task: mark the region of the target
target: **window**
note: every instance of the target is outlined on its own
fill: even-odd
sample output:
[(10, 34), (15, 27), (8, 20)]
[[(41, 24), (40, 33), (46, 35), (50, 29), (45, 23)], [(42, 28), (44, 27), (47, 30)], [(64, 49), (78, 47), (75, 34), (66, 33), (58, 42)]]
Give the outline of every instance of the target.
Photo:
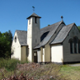
[(29, 19), (29, 24), (31, 24), (31, 19)]
[(78, 43), (78, 53), (80, 53), (80, 40)]
[(15, 41), (16, 43), (16, 39), (17, 39), (15, 36)]
[(40, 40), (41, 38), (40, 42), (41, 41), (48, 35), (49, 31), (46, 32), (42, 34)]
[(75, 38), (69, 40), (70, 44), (70, 53), (76, 53), (74, 54), (80, 53), (80, 42), (78, 38), (77, 37), (73, 37)]
[(70, 40), (70, 53), (73, 53), (73, 49), (72, 40)]
[(37, 17), (35, 17), (35, 23), (37, 23)]
[(36, 52), (35, 54), (34, 52), (34, 56), (37, 56)]
[(78, 38), (74, 37), (74, 53), (77, 53), (77, 39)]

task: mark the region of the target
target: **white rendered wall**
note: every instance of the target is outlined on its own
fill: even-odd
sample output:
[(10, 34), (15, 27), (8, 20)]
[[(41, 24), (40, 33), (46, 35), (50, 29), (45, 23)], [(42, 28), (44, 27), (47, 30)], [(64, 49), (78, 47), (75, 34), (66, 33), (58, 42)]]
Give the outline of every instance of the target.
[(28, 29), (27, 34), (27, 42), (29, 50), (29, 54), (28, 59), (31, 63), (33, 61), (33, 57), (32, 53), (33, 55), (33, 50), (31, 49), (35, 48), (33, 47), (39, 44), (40, 42), (40, 21), (38, 17), (37, 19), (37, 23), (35, 23), (35, 18), (33, 17), (30, 18), (31, 19), (31, 23), (29, 25), (29, 18), (28, 20), (28, 27), (27, 31)]
[(40, 61), (41, 63), (41, 51), (39, 49), (37, 52), (38, 57), (37, 55), (38, 59), (37, 57), (39, 63)]
[[(29, 24), (29, 20), (28, 19), (28, 23), (27, 36), (27, 43), (29, 50), (28, 60), (31, 62), (32, 62), (32, 26), (33, 25)], [(32, 22), (32, 18), (30, 18), (31, 20), (31, 24)]]
[[(11, 48), (11, 52), (13, 52), (13, 55), (11, 55), (11, 58), (13, 58), (21, 60), (21, 48), (18, 38), (16, 31), (15, 33), (12, 44)], [(14, 37), (15, 39), (15, 35), (17, 39), (16, 38), (16, 43), (15, 41)]]
[(45, 48), (43, 48), (43, 62), (45, 62)]
[(64, 62), (63, 61), (63, 46), (61, 45), (57, 45), (55, 46), (51, 46), (51, 62), (60, 63)]

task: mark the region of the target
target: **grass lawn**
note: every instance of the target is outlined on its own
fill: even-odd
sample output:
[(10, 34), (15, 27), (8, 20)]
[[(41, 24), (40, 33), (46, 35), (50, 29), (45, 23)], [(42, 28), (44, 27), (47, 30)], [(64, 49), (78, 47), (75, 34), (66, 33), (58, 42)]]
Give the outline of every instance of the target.
[(60, 74), (63, 74), (63, 76), (67, 76), (70, 80), (80, 80), (80, 66), (75, 66), (63, 65), (60, 71)]
[[(76, 66), (75, 68), (75, 66), (63, 65), (51, 64), (47, 64), (41, 65), (34, 63), (26, 63), (22, 64), (22, 63), (16, 60), (12, 60), (8, 59), (10, 60), (3, 60), (1, 61), (0, 59), (0, 80), (4, 78), (8, 78), (13, 75), (14, 75), (18, 76), (23, 74), (24, 76), (28, 76), (29, 78), (33, 78), (35, 80), (41, 79), (44, 80), (42, 79), (47, 80), (80, 80), (80, 66)], [(16, 66), (13, 66), (14, 65)]]

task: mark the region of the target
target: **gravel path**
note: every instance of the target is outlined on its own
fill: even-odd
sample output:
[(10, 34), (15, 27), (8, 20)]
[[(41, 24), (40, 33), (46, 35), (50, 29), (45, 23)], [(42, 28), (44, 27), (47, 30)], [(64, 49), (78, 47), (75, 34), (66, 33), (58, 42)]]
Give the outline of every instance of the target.
[(80, 62), (79, 64), (71, 64), (68, 66), (80, 66)]

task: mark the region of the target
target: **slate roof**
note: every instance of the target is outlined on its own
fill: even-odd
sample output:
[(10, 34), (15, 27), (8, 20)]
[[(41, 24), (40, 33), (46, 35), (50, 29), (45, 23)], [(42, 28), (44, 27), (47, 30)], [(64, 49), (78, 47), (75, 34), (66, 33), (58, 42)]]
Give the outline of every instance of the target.
[(18, 37), (19, 41), (21, 45), (27, 45), (27, 31), (17, 30), (16, 30)]
[(72, 24), (64, 26), (61, 30), (56, 37), (52, 42), (51, 44), (62, 43), (67, 36), (71, 29), (75, 23), (72, 23)]
[[(39, 45), (36, 46), (35, 48), (40, 48), (41, 46), (44, 46), (50, 39), (55, 32), (61, 23), (63, 23), (63, 21), (57, 22), (58, 23), (52, 24), (52, 25), (45, 27), (40, 30), (42, 32), (40, 34), (41, 37), (44, 36), (44, 38), (42, 40)], [(65, 26), (61, 29), (57, 36), (55, 37), (55, 39), (51, 42), (51, 44), (56, 44), (56, 43), (60, 43), (64, 41), (64, 40), (67, 36), (72, 27), (74, 25), (74, 23), (71, 24), (66, 26)], [(22, 31), (22, 30), (16, 30), (17, 33), (18, 34), (18, 38), (21, 45), (27, 45), (27, 31)], [(47, 34), (44, 34), (44, 33), (47, 33)], [(47, 32), (48, 32), (48, 33)], [(44, 35), (45, 35), (45, 36)]]
[[(61, 22), (58, 22), (49, 26), (45, 27), (40, 30), (41, 31), (40, 36), (43, 36), (44, 36), (44, 38), (40, 43), (40, 44), (35, 47), (36, 48), (40, 47), (44, 45), (49, 41), (51, 37), (55, 32), (56, 30), (63, 21), (59, 21)], [(27, 31), (17, 30), (16, 31), (18, 35), (18, 38), (21, 45), (27, 45)], [(47, 31), (48, 33), (45, 37), (44, 34), (45, 33), (46, 33)]]
[(39, 42), (41, 43), (34, 48), (38, 48), (45, 45), (50, 39), (57, 29), (62, 22), (63, 24), (63, 21), (59, 21), (61, 22), (58, 22), (49, 26), (45, 27), (41, 29), (41, 35), (40, 33), (41, 37), (44, 33), (49, 31), (49, 32), (42, 42)]
[(41, 17), (34, 13), (32, 15), (27, 18), (28, 20), (30, 17), (34, 17), (41, 18)]

